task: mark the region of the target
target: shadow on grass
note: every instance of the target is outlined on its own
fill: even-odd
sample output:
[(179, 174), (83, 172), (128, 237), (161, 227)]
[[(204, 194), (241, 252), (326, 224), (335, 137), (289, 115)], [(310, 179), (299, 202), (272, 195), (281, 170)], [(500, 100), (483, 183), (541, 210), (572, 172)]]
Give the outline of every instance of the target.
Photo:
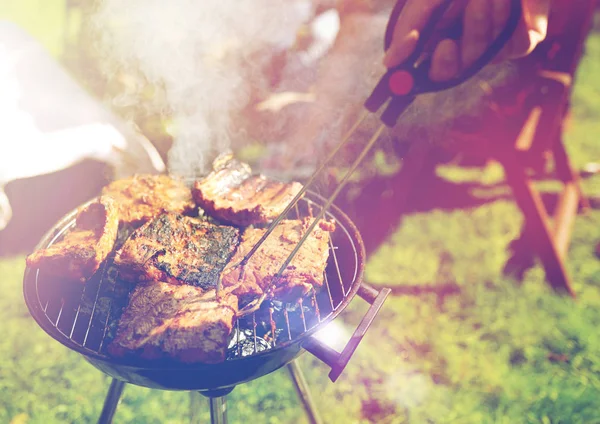
[[(407, 196), (397, 189), (398, 180), (396, 175), (385, 177), (376, 177), (366, 182), (347, 188), (341, 195), (337, 204), (354, 222), (362, 236), (368, 257), (375, 252), (402, 223), (402, 218), (408, 215), (426, 213), (436, 210), (452, 211), (473, 209), (493, 202), (514, 200), (510, 187), (503, 180), (493, 184), (484, 184), (475, 181), (459, 182), (451, 181), (439, 176), (432, 172), (414, 181)], [(511, 252), (502, 273), (518, 282), (523, 280), (525, 273), (535, 265), (535, 256), (522, 228), (520, 235), (510, 243), (507, 249)], [(418, 295), (432, 293), (442, 297), (460, 293), (460, 287), (453, 281), (437, 281), (430, 284), (412, 284), (392, 285), (392, 295)], [(558, 202), (558, 192), (542, 192), (541, 197), (547, 211), (553, 212)], [(553, 176), (549, 174), (537, 176), (534, 180), (542, 183), (553, 181)]]
[(500, 200), (512, 200), (512, 195), (504, 183), (485, 185), (475, 182), (453, 182), (435, 175), (430, 175), (414, 182), (407, 197), (394, 187), (396, 181), (394, 177), (376, 177), (361, 185), (356, 184), (345, 189), (336, 203), (352, 220), (356, 225), (362, 236), (367, 254), (373, 253), (402, 222), (402, 217), (406, 215), (430, 212), (434, 210), (462, 210), (474, 208)]

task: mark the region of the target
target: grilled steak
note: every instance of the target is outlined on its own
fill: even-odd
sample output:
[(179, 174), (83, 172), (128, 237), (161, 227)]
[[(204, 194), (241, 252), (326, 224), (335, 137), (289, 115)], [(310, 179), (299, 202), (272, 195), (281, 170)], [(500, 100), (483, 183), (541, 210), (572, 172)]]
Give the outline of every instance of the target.
[(116, 238), (119, 224), (118, 217), (118, 209), (114, 201), (107, 197), (101, 197), (78, 212), (75, 225), (60, 241), (44, 249), (38, 250), (27, 257), (26, 262), (28, 266), (39, 269), (44, 272), (62, 279), (84, 282), (97, 271), (100, 265), (106, 258), (113, 248)]
[(147, 223), (133, 232), (114, 258), (122, 279), (130, 282), (145, 281), (163, 281), (175, 284), (189, 284), (205, 290), (215, 288), (220, 273), (227, 263), (239, 242), (239, 230), (233, 227), (216, 225), (199, 219), (170, 213), (166, 213)]
[(315, 228), (299, 250), (280, 278), (275, 281), (274, 277), (306, 231), (312, 221), (311, 217), (301, 220), (286, 220), (282, 221), (243, 267), (236, 266), (265, 233), (265, 229), (249, 228), (244, 232), (241, 243), (235, 255), (223, 272), (223, 287), (229, 287), (229, 291), (239, 296), (258, 296), (267, 291), (274, 297), (285, 300), (295, 300), (308, 293), (313, 287), (317, 288), (323, 285), (324, 272), (329, 254), (329, 235), (335, 228), (333, 223), (322, 220)]
[(222, 221), (240, 226), (270, 222), (280, 214), (302, 188), (300, 183), (294, 182), (285, 184), (271, 180), (263, 176), (251, 175), (251, 170), (249, 166), (227, 156), (220, 156), (213, 164), (214, 171), (202, 180), (195, 182), (192, 191), (194, 201), (210, 215)]
[(218, 363), (224, 360), (229, 338), (238, 308), (236, 296), (226, 295), (220, 299), (216, 299), (214, 290), (206, 292), (197, 287), (176, 285), (153, 281), (138, 285), (131, 294), (128, 305), (119, 320), (116, 337), (108, 347), (108, 352), (115, 356), (124, 356), (130, 354), (139, 355), (147, 359), (174, 358), (184, 362)]
[(179, 179), (165, 175), (138, 175), (133, 177), (112, 182), (103, 189), (103, 194), (114, 198), (117, 202), (119, 209), (119, 218), (122, 223), (134, 225), (139, 225), (155, 217), (163, 212), (187, 213), (193, 210), (195, 206), (192, 198), (190, 189)]

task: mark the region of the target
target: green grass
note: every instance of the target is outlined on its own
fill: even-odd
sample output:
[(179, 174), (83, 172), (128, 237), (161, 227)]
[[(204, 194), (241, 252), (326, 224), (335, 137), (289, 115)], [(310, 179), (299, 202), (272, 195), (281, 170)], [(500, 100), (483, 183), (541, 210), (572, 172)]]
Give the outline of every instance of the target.
[[(567, 264), (579, 296), (578, 301), (556, 296), (545, 285), (540, 266), (528, 272), (522, 286), (501, 276), (501, 269), (507, 258), (506, 246), (519, 232), (521, 217), (513, 202), (502, 200), (469, 210), (410, 215), (369, 261), (366, 275), (371, 282), (395, 285), (456, 281), (462, 292), (440, 300), (434, 295), (390, 298), (339, 381), (334, 384), (327, 380), (327, 368), (308, 354), (299, 358), (325, 423), (415, 423), (507, 423), (600, 423), (600, 263), (592, 252), (600, 237), (600, 211), (577, 219)], [(88, 423), (97, 420), (110, 380), (81, 357), (52, 340), (30, 319), (21, 294), (24, 257), (0, 260), (0, 423)], [(573, 120), (567, 134), (568, 147), (576, 166), (599, 158), (600, 108), (600, 36), (594, 35), (589, 39), (587, 55), (580, 70), (573, 103)], [(237, 387), (229, 397), (230, 422), (281, 423), (301, 423), (306, 421), (286, 372), (280, 370), (262, 379)], [(115, 419), (117, 423), (188, 423), (188, 393), (156, 391), (127, 385)], [(12, 12), (38, 34), (55, 53), (60, 51), (60, 40), (54, 29), (60, 27), (60, 18), (48, 19), (41, 9), (38, 17)], [(466, 171), (446, 166), (441, 172), (451, 179), (478, 181), (485, 185), (500, 180), (502, 172), (492, 165), (482, 171)], [(367, 308), (363, 301), (356, 300), (342, 318), (344, 325), (351, 331)], [(586, 192), (595, 194), (600, 187), (598, 177), (584, 182)], [(50, 5), (47, 0), (23, 2), (30, 5)], [(205, 423), (209, 418), (206, 407), (200, 417)]]
[(17, 24), (31, 35), (39, 40), (50, 53), (56, 56), (63, 53), (64, 43), (65, 28), (67, 20), (65, 6), (67, 0), (2, 0), (0, 3), (0, 20), (8, 20)]

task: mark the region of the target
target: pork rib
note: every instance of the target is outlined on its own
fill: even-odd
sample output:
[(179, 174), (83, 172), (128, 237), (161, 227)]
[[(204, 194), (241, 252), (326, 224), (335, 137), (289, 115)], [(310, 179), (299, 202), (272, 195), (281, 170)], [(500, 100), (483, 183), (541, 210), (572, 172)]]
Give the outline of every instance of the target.
[(286, 183), (275, 181), (261, 175), (253, 175), (249, 166), (230, 157), (225, 156), (217, 158), (213, 165), (214, 169), (207, 177), (194, 183), (192, 193), (195, 203), (210, 215), (221, 221), (239, 226), (245, 226), (270, 222), (282, 213), (287, 206), (303, 187), (298, 182)]
[(216, 225), (196, 218), (169, 213), (165, 213), (134, 231), (115, 256), (115, 263), (123, 280), (131, 282), (146, 281), (162, 281), (174, 284), (189, 284), (205, 290), (215, 288), (220, 274), (232, 255), (239, 242), (239, 230), (233, 227)]
[(120, 357), (133, 355), (148, 359), (172, 358), (188, 363), (198, 362), (207, 363), (216, 363), (224, 361), (229, 338), (238, 309), (238, 301), (234, 295), (225, 295), (217, 299), (214, 290), (206, 292), (200, 288), (184, 285), (174, 285), (162, 282), (151, 282), (139, 284), (132, 292), (118, 324), (116, 338), (108, 345), (108, 352), (114, 356)]
[(113, 197), (117, 202), (119, 209), (119, 218), (122, 223), (137, 226), (154, 218), (160, 214), (165, 212), (186, 213), (190, 212), (195, 208), (190, 189), (178, 178), (165, 175), (137, 175), (132, 177), (115, 181), (106, 186), (103, 190), (103, 194)]
[(116, 238), (119, 224), (118, 217), (118, 209), (113, 199), (103, 196), (84, 207), (77, 213), (75, 226), (67, 232), (63, 239), (44, 249), (37, 250), (27, 257), (26, 262), (28, 266), (39, 269), (48, 274), (65, 280), (72, 281), (84, 282), (96, 272), (113, 248)]
[(301, 220), (284, 220), (276, 226), (274, 230), (244, 266), (237, 266), (244, 257), (256, 244), (267, 230), (256, 228), (250, 228), (245, 231), (237, 251), (223, 272), (222, 283), (229, 291), (239, 296), (260, 296), (268, 290), (273, 290), (269, 295), (284, 300), (295, 300), (306, 294), (313, 288), (318, 288), (323, 285), (324, 273), (329, 255), (329, 247), (330, 233), (336, 228), (332, 222), (321, 220), (306, 240), (285, 270), (279, 279), (274, 278), (286, 259), (298, 243), (312, 222), (312, 217)]

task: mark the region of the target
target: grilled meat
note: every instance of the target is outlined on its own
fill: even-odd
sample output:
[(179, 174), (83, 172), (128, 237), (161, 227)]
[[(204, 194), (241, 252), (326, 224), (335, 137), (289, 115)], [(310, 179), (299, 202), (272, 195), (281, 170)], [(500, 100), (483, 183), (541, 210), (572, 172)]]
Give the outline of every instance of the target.
[(232, 255), (239, 242), (239, 230), (233, 227), (216, 225), (199, 219), (170, 213), (166, 213), (147, 223), (132, 233), (115, 257), (115, 262), (123, 279), (130, 282), (145, 281), (163, 281), (175, 284), (188, 284), (207, 290), (215, 287), (220, 273)]
[(119, 224), (118, 217), (118, 209), (113, 199), (103, 196), (86, 206), (78, 212), (74, 228), (68, 231), (63, 239), (44, 249), (38, 250), (29, 255), (26, 260), (27, 265), (33, 268), (39, 268), (41, 271), (65, 280), (84, 282), (96, 272), (101, 264), (112, 250), (116, 239)]
[(164, 212), (188, 213), (195, 208), (190, 189), (179, 179), (165, 175), (137, 175), (130, 178), (114, 181), (103, 189), (103, 194), (110, 196), (116, 200), (119, 208), (119, 218), (122, 223), (136, 226), (149, 220)]
[(173, 358), (188, 363), (196, 362), (215, 363), (224, 361), (229, 338), (238, 309), (238, 301), (234, 295), (226, 295), (217, 300), (214, 290), (206, 292), (197, 287), (176, 285), (153, 281), (138, 285), (131, 294), (128, 304), (119, 321), (116, 336), (107, 349), (113, 356), (138, 355), (146, 359)]
[(282, 183), (271, 180), (261, 175), (252, 175), (250, 167), (228, 156), (220, 156), (213, 165), (214, 171), (202, 180), (195, 182), (192, 191), (194, 201), (210, 215), (222, 221), (240, 226), (265, 223), (271, 221), (283, 212), (286, 207), (302, 188), (301, 184), (296, 182), (288, 183)]
[(306, 240), (285, 270), (279, 279), (274, 278), (284, 262), (306, 232), (313, 219), (307, 218), (302, 220), (285, 220), (280, 223), (244, 266), (236, 266), (265, 233), (266, 229), (249, 228), (244, 233), (238, 250), (223, 272), (223, 285), (228, 291), (240, 296), (258, 296), (266, 292), (274, 297), (284, 300), (295, 300), (308, 293), (313, 287), (317, 288), (323, 285), (324, 273), (329, 253), (329, 232), (335, 231), (334, 223), (322, 220), (315, 228)]

